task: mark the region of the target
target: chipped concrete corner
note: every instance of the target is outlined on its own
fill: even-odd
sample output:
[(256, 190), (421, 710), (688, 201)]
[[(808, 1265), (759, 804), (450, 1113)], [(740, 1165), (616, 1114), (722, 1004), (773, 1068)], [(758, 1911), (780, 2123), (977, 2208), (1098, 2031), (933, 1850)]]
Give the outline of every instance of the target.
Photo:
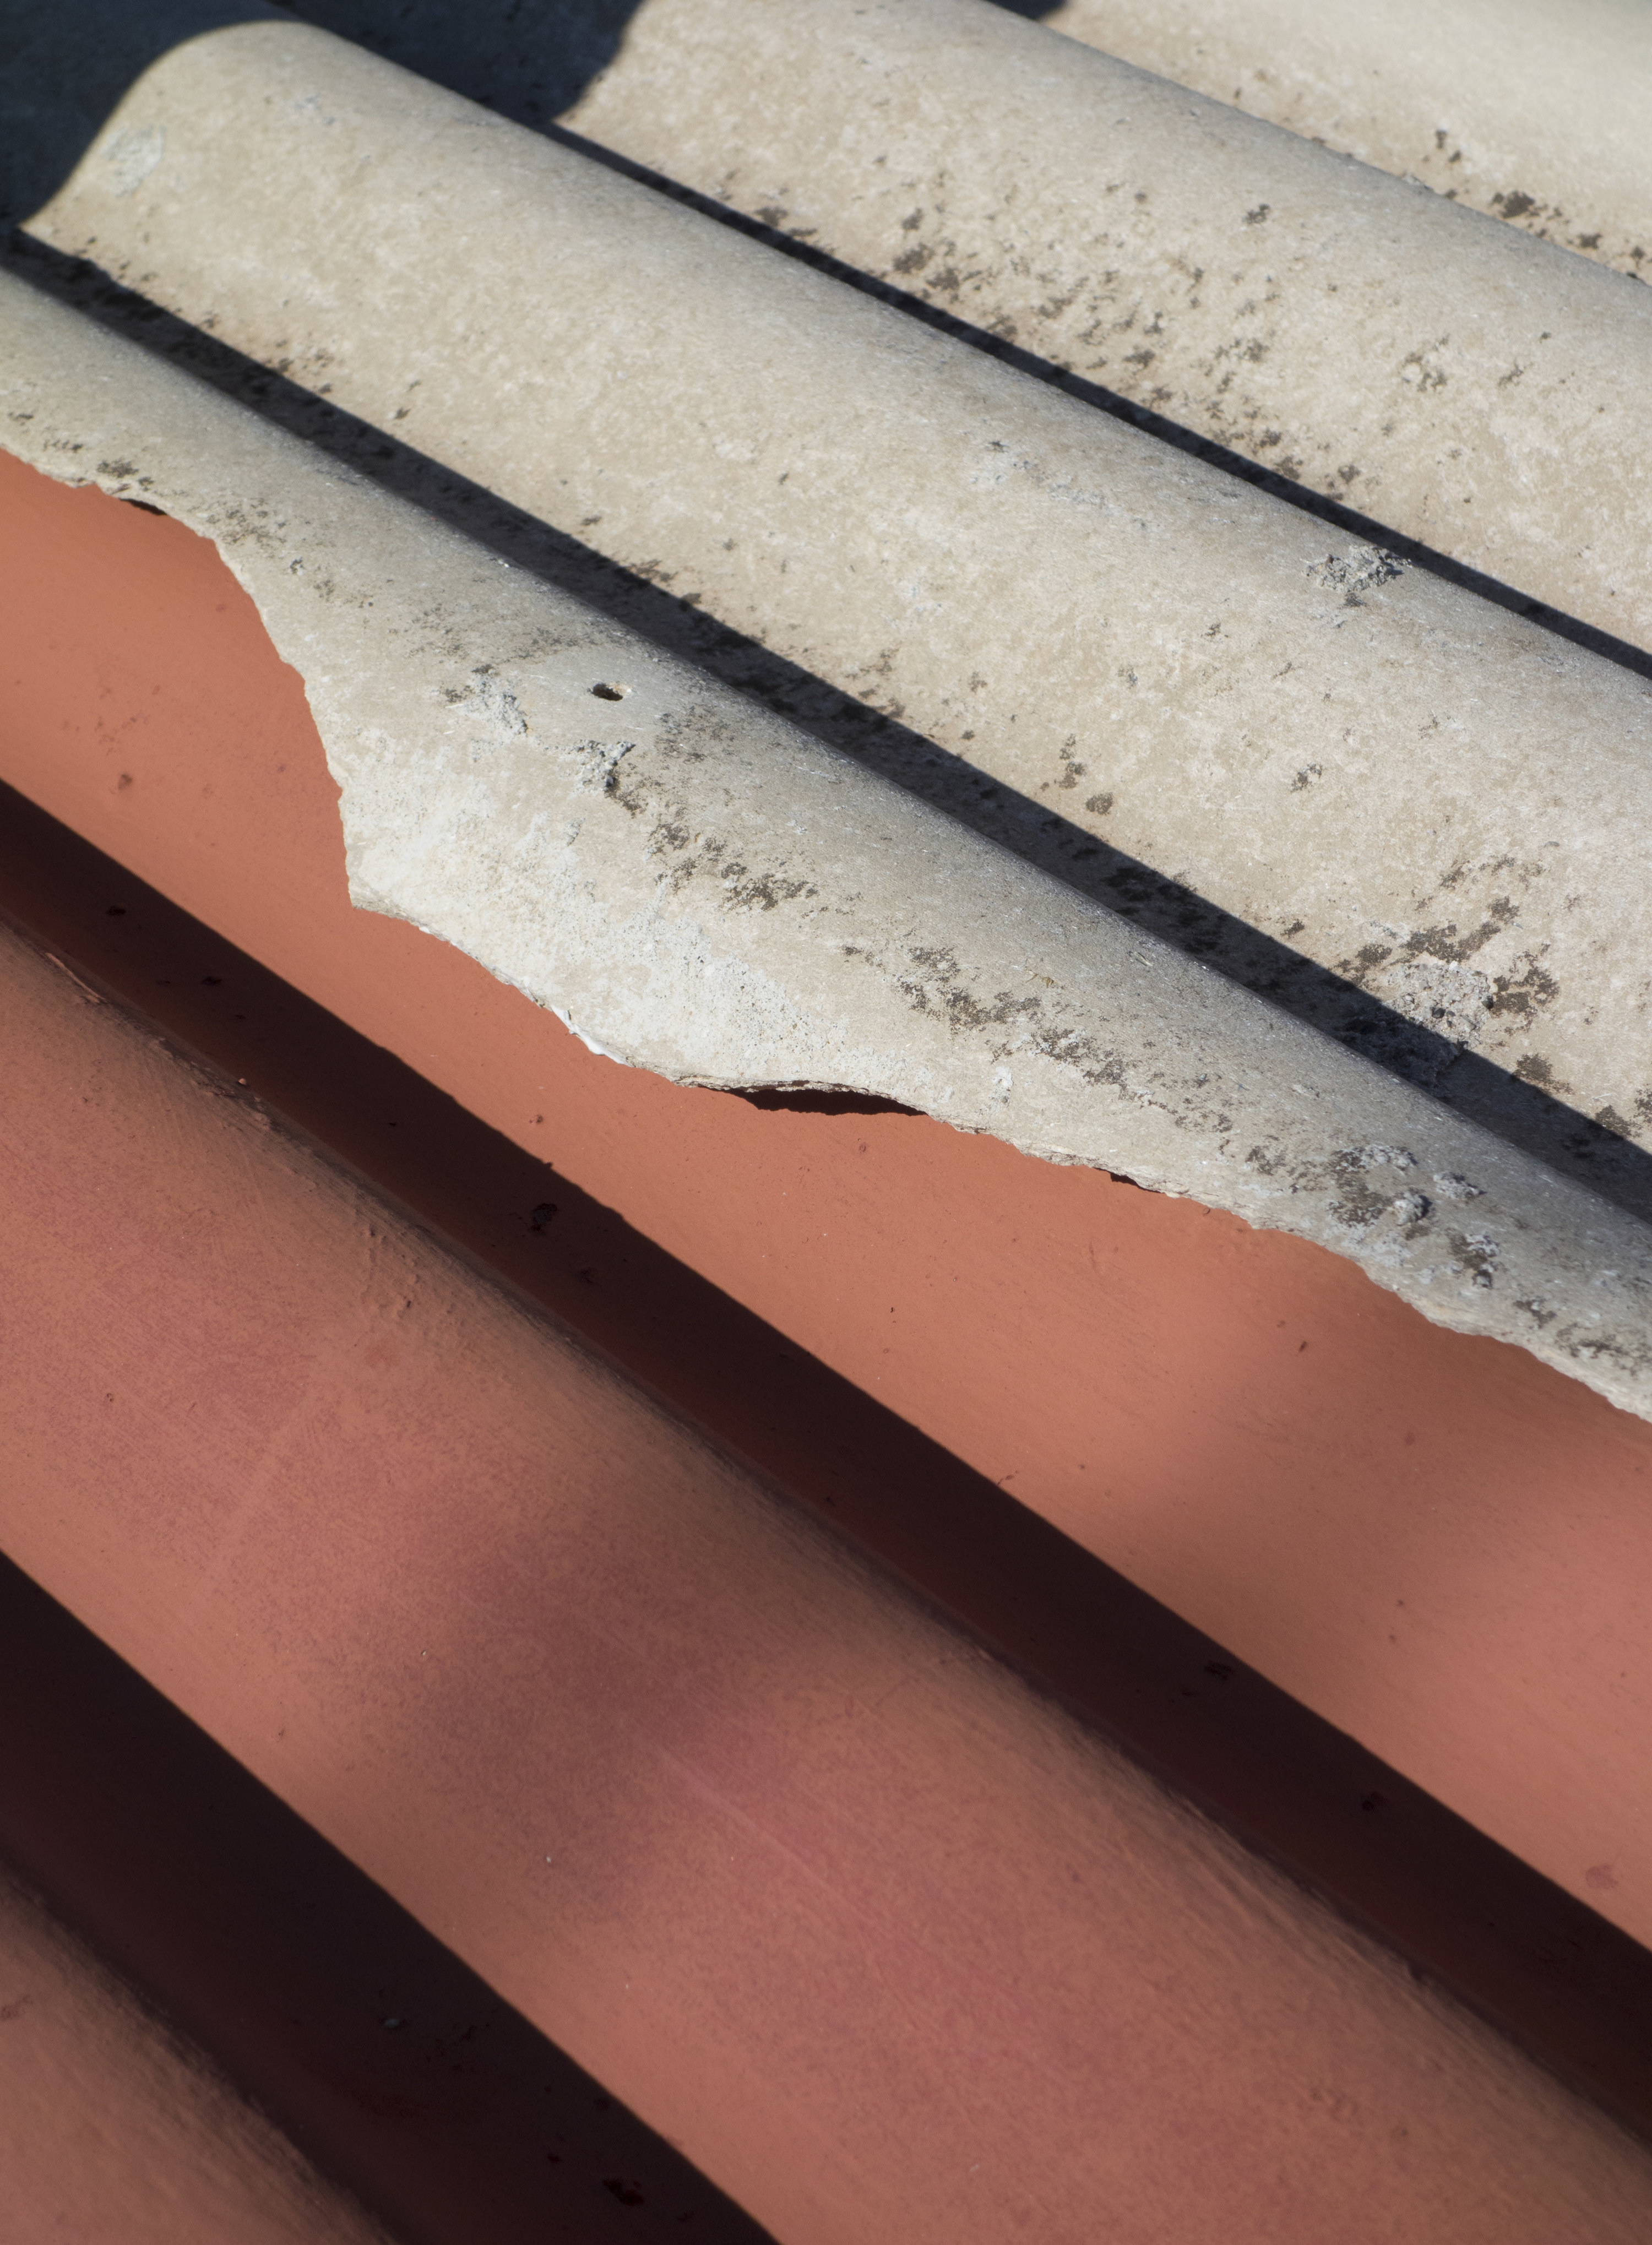
[(898, 1101), (1050, 1160), (1102, 1166), (1331, 1247), (1440, 1323), (1519, 1342), (1629, 1408), (1652, 1415), (1652, 1239), (1642, 1224), (863, 768), (140, 352), (5, 279), (0, 422), (9, 448), (53, 476), (153, 504), (213, 539), (261, 608), (280, 652), (301, 672), (343, 798), (353, 896), (461, 946), (618, 1059), (694, 1084), (838, 1086)]

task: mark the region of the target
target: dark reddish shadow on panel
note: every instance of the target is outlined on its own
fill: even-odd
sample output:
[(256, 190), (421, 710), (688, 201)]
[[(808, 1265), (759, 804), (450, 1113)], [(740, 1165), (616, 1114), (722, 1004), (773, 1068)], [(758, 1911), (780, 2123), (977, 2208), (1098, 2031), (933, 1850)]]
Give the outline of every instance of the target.
[(764, 2231), (214, 1742), (18, 1570), (0, 1559), (0, 1852), (124, 1976), (211, 2053), (311, 2157), (416, 2245), (653, 2245), (668, 2237), (715, 2245), (763, 2245)]
[(478, 1264), (512, 1285), (871, 1552), (1003, 1658), (1466, 2000), (1555, 2070), (1652, 2135), (1652, 1956), (1630, 1939), (633, 1229), (11, 790), (0, 788), (0, 905), (66, 960), (256, 1091)]

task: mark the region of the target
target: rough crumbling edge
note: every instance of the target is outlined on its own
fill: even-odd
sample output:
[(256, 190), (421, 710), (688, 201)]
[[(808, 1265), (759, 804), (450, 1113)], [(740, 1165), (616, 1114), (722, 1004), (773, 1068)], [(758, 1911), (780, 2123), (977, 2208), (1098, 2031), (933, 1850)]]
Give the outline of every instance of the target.
[(1652, 1235), (1645, 1225), (768, 713), (95, 324), (0, 275), (0, 443), (44, 473), (157, 506), (214, 542), (303, 681), (342, 799), (352, 899), (453, 942), (615, 1059), (697, 1085), (825, 1087), (895, 1100), (1046, 1160), (1100, 1167), (1330, 1248), (1439, 1324), (1516, 1343), (1640, 1415), (1652, 1417)]

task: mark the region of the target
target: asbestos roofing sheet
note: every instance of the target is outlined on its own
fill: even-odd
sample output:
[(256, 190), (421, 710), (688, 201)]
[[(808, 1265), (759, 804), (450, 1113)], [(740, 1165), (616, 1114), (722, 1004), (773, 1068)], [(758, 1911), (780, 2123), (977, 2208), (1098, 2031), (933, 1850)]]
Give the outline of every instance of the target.
[(1652, 278), (1652, 147), (1646, 127), (1652, 104), (1652, 13), (1641, 0), (1037, 0), (1017, 7), (1059, 31), (1398, 175), (1414, 177), (1438, 193), (1638, 277)]
[(7, 282), (3, 380), (8, 443), (49, 471), (143, 498), (214, 537), (302, 677), (342, 788), (353, 896), (454, 940), (616, 1056), (687, 1082), (839, 1086), (894, 1099), (1051, 1158), (1100, 1165), (1330, 1245), (1442, 1322), (1520, 1341), (1635, 1408), (1647, 1394), (1652, 1242), (1641, 1221), (924, 803), (345, 469), (14, 281)]

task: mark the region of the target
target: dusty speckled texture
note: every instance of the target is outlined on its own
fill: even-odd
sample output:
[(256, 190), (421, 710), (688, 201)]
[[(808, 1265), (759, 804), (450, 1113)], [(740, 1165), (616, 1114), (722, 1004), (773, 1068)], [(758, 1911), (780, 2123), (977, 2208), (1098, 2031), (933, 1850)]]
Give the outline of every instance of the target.
[[(1652, 298), (1623, 277), (1550, 250), (1396, 179), (970, 0), (784, 0), (756, 9), (647, 0), (615, 62), (565, 119), (586, 134), (1207, 437), (1597, 627), (1652, 648), (1652, 539), (1649, 533)], [(784, 81), (808, 83), (814, 98), (794, 106), (776, 93)]]
[(1047, 8), (1019, 8), (1066, 35), (1398, 175), (1412, 175), (1442, 194), (1638, 277), (1652, 279), (1652, 10), (1637, 0), (1055, 0)]
[[(1520, 1342), (1635, 1410), (1652, 1407), (1652, 1243), (1643, 1224), (772, 716), (86, 322), (6, 281), (4, 441), (46, 471), (156, 504), (215, 539), (305, 682), (343, 798), (353, 896), (454, 941), (618, 1057), (685, 1082), (843, 1086), (893, 1099), (1053, 1159), (1101, 1166), (1330, 1245), (1441, 1323)], [(1309, 585), (1334, 655), (1375, 610), (1343, 611), (1346, 591)]]
[[(1647, 2235), (1652, 2155), (911, 1598), (832, 1536), (316, 1156), (237, 1086), (198, 1069), (10, 935), (0, 935), (0, 1006), (9, 1038), (6, 1344), (0, 1359), (12, 1449), (0, 1529), (18, 1562), (789, 2245), (991, 2245), (1224, 2238), (1230, 2244), (1629, 2245)], [(118, 1228), (80, 1220), (87, 1205), (120, 1211)]]
[[(1084, 889), (1491, 1124), (1520, 1131), (1526, 1109), (1557, 1101), (1574, 1143), (1627, 1155), (1622, 1194), (1647, 1205), (1635, 1144), (1652, 1127), (1643, 859), (1652, 699), (1648, 682), (1385, 554), (596, 166), (313, 30), (256, 24), (212, 34), (173, 52), (140, 85), (37, 231), (95, 257), (217, 336), (509, 499), (703, 614), (708, 641), (744, 633), (802, 670), (796, 714), (862, 708), (868, 757)], [(1635, 370), (1652, 302), (1637, 286), (1209, 104), (1193, 125), (1218, 171), (1234, 135), (1310, 173), (1375, 263), (1371, 320), (1400, 281), (1462, 296), (1458, 241), (1500, 273), (1493, 294), (1517, 322), (1545, 288), (1576, 300), (1556, 348), (1588, 324), (1589, 367), (1548, 399), (1520, 383), (1468, 417), (1513, 444), (1475, 509), (1564, 554), (1569, 509), (1635, 586), (1651, 515), (1636, 497), (1652, 449), (1635, 436), (1652, 388)], [(986, 10), (958, 51), (924, 50), (926, 100), (944, 64), (964, 77), (941, 118), (958, 180), (992, 173), (968, 156), (968, 133), (1023, 105), (1039, 118), (1039, 179), (1093, 126), (1104, 59)], [(1255, 364), (1311, 370), (1345, 435), (1379, 390), (1364, 315), (1351, 356), (1326, 333)], [(1201, 197), (1154, 138), (1167, 89), (1141, 78), (1132, 117), (1142, 160), (1169, 166), (1159, 194)], [(1473, 390), (1424, 353), (1394, 396), (1425, 417)], [(836, 160), (824, 98), (786, 127), (824, 180)], [(848, 189), (876, 157), (868, 140), (837, 184), (874, 232), (908, 195)], [(1446, 430), (1416, 422), (1391, 473), (1450, 453)], [(963, 98), (1002, 43), (985, 123)], [(156, 160), (136, 180), (124, 155), (143, 136)], [(860, 37), (894, 38), (894, 18), (871, 10)], [(708, 83), (682, 93), (728, 123)], [(944, 22), (912, 10), (903, 39)]]
[[(1272, 124), (1212, 99), (974, 0), (644, 0), (626, 23), (616, 56), (561, 119), (587, 139), (1077, 376), (1610, 634), (1651, 648), (1652, 299), (1625, 278), (1398, 179)], [(1500, 125), (1513, 81), (1528, 88), (1511, 139), (1541, 115), (1588, 173), (1608, 147), (1638, 193), (1601, 181), (1606, 198), (1652, 206), (1643, 112), (1652, 92), (1652, 31), (1620, 22), (1615, 92), (1574, 112), (1601, 64), (1588, 38), (1606, 11), (1584, 4), (1585, 41), (1534, 29), (1534, 0), (1517, 10), (1512, 37), (1483, 32), (1490, 0), (1476, 0), (1449, 65)], [(299, 10), (538, 123), (562, 81), (566, 7), (542, 9), (531, 33), (510, 10), (516, 68), (487, 67), (503, 36), (500, 4), (311, 0)], [(1407, 87), (1425, 3), (1370, 10), (1351, 44), (1346, 0), (1309, 36), (1310, 52), (1388, 47)], [(89, 172), (51, 220), (54, 237), (135, 256), (145, 219), (115, 213)], [(1292, 48), (1291, 0), (1274, 0), (1261, 19), (1236, 6), (1215, 36), (1267, 55)], [(1626, 210), (1623, 259), (1652, 237)], [(158, 94), (123, 129), (153, 130)], [(1153, 17), (1152, 1), (1118, 0), (1121, 16)], [(160, 271), (183, 278), (170, 241)]]

